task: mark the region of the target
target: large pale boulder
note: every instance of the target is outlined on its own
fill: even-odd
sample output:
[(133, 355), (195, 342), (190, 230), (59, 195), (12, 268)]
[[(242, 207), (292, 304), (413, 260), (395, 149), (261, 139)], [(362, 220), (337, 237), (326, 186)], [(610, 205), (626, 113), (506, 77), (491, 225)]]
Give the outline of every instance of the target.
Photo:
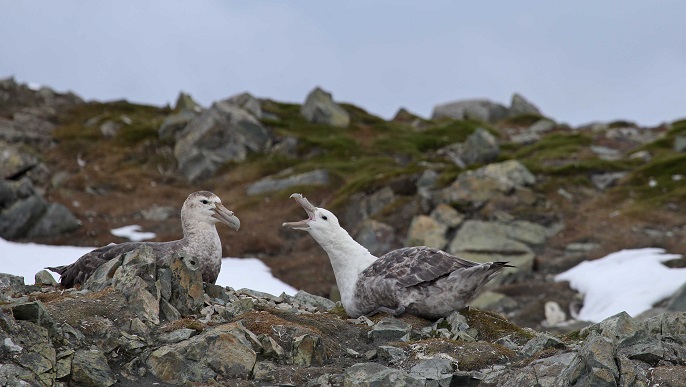
[(310, 122), (328, 125), (343, 128), (348, 126), (350, 122), (349, 114), (340, 106), (333, 101), (331, 94), (318, 87), (311, 91), (308, 95), (305, 102), (302, 106), (300, 111), (302, 116)]
[(265, 151), (271, 142), (271, 134), (251, 113), (227, 101), (222, 101), (214, 104), (210, 108), (188, 123), (183, 132), (178, 135), (174, 153), (181, 173), (190, 181), (196, 181), (209, 177), (223, 164), (230, 161), (243, 162), (250, 153), (257, 153)]
[(484, 99), (473, 99), (447, 103), (435, 106), (432, 115), (432, 119), (436, 119), (447, 118), (459, 120), (469, 119), (493, 123), (505, 118), (509, 113), (508, 108), (500, 104)]

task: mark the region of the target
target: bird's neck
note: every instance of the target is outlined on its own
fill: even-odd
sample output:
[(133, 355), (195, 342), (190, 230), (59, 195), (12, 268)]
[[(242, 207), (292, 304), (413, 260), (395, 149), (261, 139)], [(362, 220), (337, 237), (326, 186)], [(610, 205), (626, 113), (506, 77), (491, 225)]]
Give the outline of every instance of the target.
[[(213, 224), (202, 222), (183, 222), (183, 240), (184, 250), (189, 253), (199, 253), (197, 258), (205, 261), (203, 265), (203, 270), (209, 270), (218, 272), (221, 265), (222, 251), (222, 244), (217, 233), (217, 229)], [(203, 278), (206, 276), (203, 273)]]
[(355, 241), (344, 229), (340, 228), (333, 233), (325, 236), (313, 236), (326, 252), (330, 259), (343, 304), (347, 311), (346, 303), (351, 303), (354, 295), (355, 285), (359, 277), (359, 274), (372, 264), (377, 258), (370, 253), (366, 248)]

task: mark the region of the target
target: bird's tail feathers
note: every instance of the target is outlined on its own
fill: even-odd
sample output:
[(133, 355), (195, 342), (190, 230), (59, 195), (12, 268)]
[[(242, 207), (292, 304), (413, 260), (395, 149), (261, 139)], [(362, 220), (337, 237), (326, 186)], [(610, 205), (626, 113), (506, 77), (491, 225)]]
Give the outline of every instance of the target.
[(72, 265), (62, 265), (64, 266), (48, 267), (44, 268), (46, 269), (55, 272), (61, 275), (65, 273), (64, 272)]

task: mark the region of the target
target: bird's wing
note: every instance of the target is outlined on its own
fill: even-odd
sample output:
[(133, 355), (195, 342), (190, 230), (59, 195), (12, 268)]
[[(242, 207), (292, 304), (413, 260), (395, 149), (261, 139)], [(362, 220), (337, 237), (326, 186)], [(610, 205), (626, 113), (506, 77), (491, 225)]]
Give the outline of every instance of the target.
[(82, 256), (72, 264), (58, 267), (48, 267), (47, 269), (51, 270), (60, 274), (60, 283), (66, 287), (72, 287), (77, 284), (82, 284), (99, 266), (120, 255), (127, 253), (147, 244), (146, 242), (125, 242), (125, 243), (109, 245), (94, 250)]
[(459, 258), (437, 249), (421, 246), (423, 247), (411, 247), (398, 249), (390, 252), (377, 259), (372, 265), (363, 272), (361, 276), (378, 277), (396, 280), (399, 285), (405, 287), (415, 286), (421, 283), (430, 282), (445, 276), (458, 269), (476, 266), (478, 263)]

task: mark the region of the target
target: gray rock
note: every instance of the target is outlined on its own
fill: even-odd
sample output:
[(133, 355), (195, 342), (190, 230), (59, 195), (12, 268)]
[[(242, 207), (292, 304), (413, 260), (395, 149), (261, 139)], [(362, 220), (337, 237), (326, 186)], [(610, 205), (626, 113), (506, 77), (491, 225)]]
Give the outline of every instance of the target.
[(669, 312), (653, 317), (645, 321), (644, 329), (648, 337), (652, 337), (664, 341), (673, 342), (680, 345), (686, 345), (686, 313), (682, 312)]
[(109, 286), (112, 286), (112, 278), (123, 262), (123, 256), (118, 256), (99, 266), (83, 284), (82, 288), (97, 292), (102, 290)]
[(42, 237), (59, 235), (73, 231), (80, 227), (81, 223), (71, 212), (68, 208), (63, 205), (54, 203), (50, 203), (42, 217), (31, 227), (27, 234), (28, 237)]
[(675, 293), (671, 298), (666, 308), (671, 311), (686, 311), (686, 283), (683, 284)]
[(219, 376), (226, 378), (238, 378), (247, 379), (256, 363), (256, 354), (250, 343), (246, 338), (241, 327), (235, 323), (229, 323), (216, 326), (206, 330), (200, 334), (182, 342), (163, 346), (152, 352), (148, 358), (147, 364), (152, 374), (166, 383), (181, 384), (196, 382), (206, 382)]
[(397, 347), (384, 345), (377, 348), (377, 356), (381, 359), (387, 361), (389, 364), (397, 366), (404, 362), (404, 361), (408, 359), (408, 355), (401, 349)]
[(3, 359), (0, 363), (0, 381), (6, 385), (23, 385), (52, 386), (55, 381), (54, 369), (56, 364), (56, 352), (51, 343), (49, 330), (27, 321), (16, 321), (16, 330), (11, 337), (4, 336), (4, 332), (0, 331), (0, 338), (2, 342), (0, 349), (0, 355)]
[[(262, 354), (264, 357), (278, 361), (282, 361), (286, 356), (285, 351), (281, 345), (276, 342), (273, 338), (264, 334), (258, 336), (260, 341), (262, 349)], [(304, 352), (301, 356), (305, 356)], [(311, 356), (309, 359), (311, 360)]]
[(71, 370), (71, 382), (77, 385), (98, 386), (111, 386), (117, 382), (109, 366), (106, 358), (100, 350), (77, 350), (73, 356)]
[(271, 140), (271, 135), (263, 125), (250, 113), (232, 104), (224, 102), (218, 102), (190, 122), (179, 136), (174, 151), (181, 173), (190, 181), (194, 181), (209, 177), (223, 164), (230, 161), (240, 162), (245, 160), (249, 153), (257, 153), (266, 150)]
[(327, 170), (320, 169), (281, 178), (270, 176), (264, 178), (248, 186), (246, 193), (251, 196), (274, 192), (301, 186), (315, 186), (326, 185), (330, 183), (330, 176)]
[(546, 333), (540, 333), (533, 338), (527, 342), (521, 350), (521, 353), (528, 357), (530, 357), (539, 352), (543, 350), (552, 348), (557, 349), (565, 349), (566, 345), (562, 341), (551, 335)]
[(182, 341), (187, 340), (197, 333), (194, 329), (186, 328), (182, 328), (164, 334), (159, 337), (159, 341), (166, 344), (170, 344), (177, 343)]
[(292, 354), (293, 358), (293, 364), (306, 366), (317, 365), (323, 365), (326, 359), (325, 352), (321, 337), (314, 335), (306, 334), (294, 338)]
[(155, 324), (159, 324), (159, 290), (155, 285), (157, 268), (156, 263), (156, 259), (150, 247), (144, 246), (131, 252), (124, 254), (122, 264), (115, 272), (112, 278), (112, 283), (115, 288), (121, 291), (126, 298), (129, 308), (143, 321)]
[(501, 293), (486, 290), (477, 295), (475, 298), (470, 301), (469, 306), (477, 309), (502, 312), (503, 311), (511, 311), (516, 309), (520, 306), (516, 300)]
[(0, 237), (7, 239), (14, 239), (26, 236), (31, 228), (43, 215), (47, 209), (47, 204), (43, 198), (37, 195), (33, 195), (25, 199), (16, 201), (11, 206), (0, 212)]
[(575, 352), (567, 352), (536, 360), (531, 363), (527, 366), (520, 369), (512, 370), (505, 375), (498, 378), (499, 385), (505, 386), (526, 385), (535, 385), (543, 387), (556, 387), (561, 385), (556, 383), (558, 383), (558, 378), (560, 374), (566, 367), (570, 365), (575, 356)]
[(369, 338), (376, 342), (401, 341), (408, 341), (412, 327), (411, 325), (403, 321), (393, 318), (384, 318), (374, 325), (368, 335)]
[(324, 297), (319, 296), (311, 294), (300, 289), (294, 296), (294, 300), (295, 300), (304, 305), (316, 308), (316, 309), (326, 311), (333, 309), (336, 305), (336, 303)]
[(425, 383), (423, 380), (417, 379), (402, 371), (384, 366), (376, 363), (358, 363), (346, 369), (344, 374), (343, 387), (357, 387), (390, 386), (407, 387), (411, 386), (424, 387)]
[(195, 111), (184, 110), (167, 116), (163, 121), (158, 130), (158, 135), (161, 140), (171, 140), (176, 141), (185, 128), (192, 120), (196, 118), (198, 114)]
[(56, 330), (55, 322), (50, 315), (44, 306), (41, 301), (33, 301), (31, 302), (22, 303), (11, 305), (12, 314), (15, 320), (29, 321), (48, 330), (52, 335)]
[(433, 358), (431, 359), (426, 359), (422, 360), (411, 368), (409, 372), (410, 376), (418, 379), (439, 380), (451, 377), (453, 370), (453, 364), (450, 360), (442, 358)]
[(433, 218), (440, 223), (450, 228), (454, 228), (460, 225), (464, 220), (464, 215), (459, 212), (455, 209), (447, 204), (441, 203), (434, 208), (430, 215)]
[(34, 157), (26, 153), (21, 151), (15, 146), (0, 140), (0, 179), (13, 179), (25, 173), (38, 164), (38, 160)]
[(548, 132), (552, 130), (557, 126), (555, 122), (549, 119), (541, 119), (532, 124), (528, 129), (531, 134), (538, 135)]
[(479, 206), (495, 197), (511, 194), (517, 188), (534, 184), (536, 180), (534, 175), (530, 173), (526, 167), (516, 160), (510, 160), (503, 162), (490, 164), (473, 171), (467, 171), (459, 175), (457, 179), (447, 187), (437, 192), (434, 198), (435, 204), (444, 203), (473, 203)]
[(604, 160), (619, 160), (622, 156), (620, 151), (616, 149), (611, 148), (602, 146), (591, 145), (590, 147), (591, 151), (595, 153), (600, 158)]
[(580, 253), (587, 253), (596, 249), (600, 247), (600, 244), (592, 242), (576, 242), (565, 245), (565, 254), (568, 255)]
[(635, 319), (625, 312), (621, 312), (613, 316), (607, 318), (599, 323), (584, 328), (580, 331), (580, 335), (585, 336), (595, 333), (609, 338), (621, 345), (634, 342), (641, 340), (641, 324)]
[(461, 227), (449, 246), (448, 251), (453, 254), (457, 254), (471, 252), (493, 252), (503, 254), (511, 254), (515, 255), (528, 254), (532, 253), (531, 248), (524, 243), (510, 237), (507, 226), (497, 222), (491, 222), (476, 220), (467, 220)]
[(613, 343), (612, 339), (593, 333), (587, 339), (567, 367), (561, 372), (556, 381), (557, 385), (573, 385), (577, 383), (581, 385), (608, 386), (614, 386), (620, 375), (619, 370), (615, 361), (616, 349)]
[(591, 175), (591, 182), (598, 190), (602, 191), (612, 186), (614, 186), (617, 181), (625, 177), (628, 174), (625, 172), (613, 172), (609, 173), (595, 174)]
[(35, 274), (34, 280), (35, 278), (34, 284), (40, 286), (54, 286), (58, 285), (54, 277), (46, 270), (42, 270)]
[(192, 257), (179, 253), (172, 258), (170, 265), (172, 275), (170, 304), (176, 308), (183, 316), (198, 314), (204, 303), (204, 296), (202, 274), (198, 261)]
[(260, 101), (249, 93), (245, 92), (244, 93), (238, 94), (231, 97), (226, 100), (228, 102), (234, 104), (247, 111), (254, 115), (256, 118), (261, 119), (263, 118), (263, 114)]
[(390, 251), (394, 245), (396, 237), (393, 227), (385, 223), (371, 219), (368, 219), (363, 221), (359, 229), (355, 235), (355, 240), (369, 250), (374, 255), (378, 256), (386, 253)]
[(22, 293), (24, 290), (24, 277), (4, 273), (0, 273), (0, 296), (11, 296), (17, 293)]
[(350, 122), (350, 117), (347, 111), (334, 102), (331, 94), (318, 87), (309, 93), (305, 101), (300, 110), (301, 115), (310, 122), (344, 128), (348, 126)]
[(111, 120), (107, 120), (101, 124), (99, 128), (101, 133), (104, 137), (109, 138), (113, 137), (118, 132), (122, 125), (120, 122), (116, 122)]
[(508, 110), (505, 106), (483, 99), (473, 99), (447, 103), (435, 106), (432, 113), (432, 119), (436, 119), (447, 118), (460, 120), (469, 119), (487, 122), (494, 123), (504, 118), (508, 115)]
[(681, 136), (675, 136), (674, 140), (674, 144), (673, 148), (675, 152), (685, 152), (686, 150), (686, 136), (685, 136), (679, 135)]
[(416, 215), (413, 219), (409, 227), (405, 244), (407, 246), (426, 246), (439, 249), (443, 249), (447, 243), (446, 234), (448, 227), (429, 216), (423, 215)]
[(184, 92), (180, 92), (177, 98), (175, 105), (175, 110), (189, 112), (200, 112), (202, 109), (200, 105), (188, 94)]
[(509, 116), (516, 116), (526, 114), (541, 115), (540, 110), (533, 104), (527, 100), (521, 95), (515, 92), (512, 97), (510, 106), (509, 111)]
[(459, 155), (466, 165), (477, 163), (487, 163), (496, 160), (500, 152), (497, 140), (493, 135), (483, 128), (478, 128), (475, 132), (468, 137)]

